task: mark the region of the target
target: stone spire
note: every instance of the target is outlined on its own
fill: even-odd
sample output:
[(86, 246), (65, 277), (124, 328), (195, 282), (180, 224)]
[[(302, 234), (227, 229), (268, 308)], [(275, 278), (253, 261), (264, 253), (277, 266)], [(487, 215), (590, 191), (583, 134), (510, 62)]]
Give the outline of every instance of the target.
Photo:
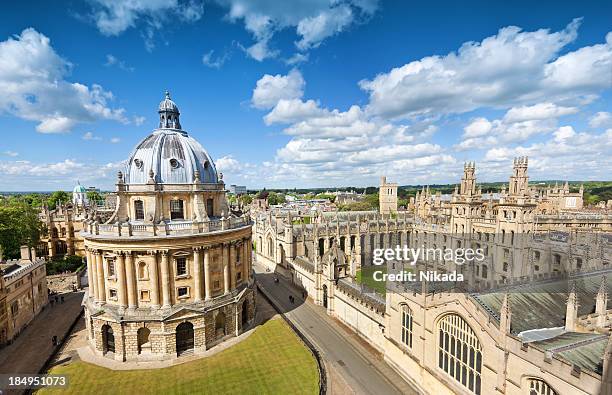
[(509, 303), (509, 297), (508, 293), (505, 293), (503, 299), (502, 304), (500, 310), (500, 331), (504, 334), (509, 334), (511, 330), (511, 318), (512, 314), (511, 309)]
[(578, 312), (578, 301), (575, 286), (575, 282), (573, 282), (567, 301), (566, 315), (565, 320), (565, 331), (575, 331), (577, 322)]
[(607, 301), (608, 297), (607, 288), (606, 276), (602, 276), (600, 287), (598, 293), (596, 297), (596, 307), (595, 312), (597, 315), (596, 327), (600, 328), (604, 328), (606, 321)]

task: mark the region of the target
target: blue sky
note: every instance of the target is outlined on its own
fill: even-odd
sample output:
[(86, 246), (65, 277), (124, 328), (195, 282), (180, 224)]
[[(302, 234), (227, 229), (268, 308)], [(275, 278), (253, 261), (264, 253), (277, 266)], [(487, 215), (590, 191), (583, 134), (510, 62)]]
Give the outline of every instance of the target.
[(119, 2), (91, 0), (66, 2), (24, 1), (4, 8), (4, 22), (0, 27), (0, 110), (0, 191), (69, 189), (77, 182), (112, 190), (115, 175), (134, 146), (157, 126), (157, 105), (167, 88), (180, 108), (183, 127), (204, 145), (225, 175), (226, 182), (256, 187), (319, 187), (375, 184), (382, 173), (401, 184), (458, 182), (464, 160), (476, 160), (479, 181), (500, 181), (508, 178), (513, 156), (529, 155), (531, 179), (610, 180), (612, 160), (612, 5), (608, 2), (509, 2), (492, 6), (487, 2), (443, 2), (433, 5), (369, 0), (324, 1), (162, 0)]

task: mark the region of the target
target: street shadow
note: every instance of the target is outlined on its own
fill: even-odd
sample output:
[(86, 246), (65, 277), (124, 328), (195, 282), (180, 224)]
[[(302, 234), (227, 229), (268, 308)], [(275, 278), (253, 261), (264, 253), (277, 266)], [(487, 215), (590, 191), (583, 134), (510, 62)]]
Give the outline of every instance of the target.
[(258, 292), (278, 313), (285, 314), (294, 310), (306, 302), (308, 295), (304, 288), (294, 283), (290, 277), (280, 271), (270, 272), (255, 273), (255, 279), (258, 288)]

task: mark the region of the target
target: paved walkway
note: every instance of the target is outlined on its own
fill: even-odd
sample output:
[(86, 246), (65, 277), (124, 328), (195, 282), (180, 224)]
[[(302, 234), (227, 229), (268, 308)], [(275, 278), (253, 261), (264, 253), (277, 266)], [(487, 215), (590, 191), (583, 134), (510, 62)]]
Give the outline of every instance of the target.
[(0, 350), (0, 373), (23, 373), (37, 374), (54, 350), (51, 340), (52, 336), (56, 335), (60, 341), (66, 334), (77, 317), (82, 311), (81, 302), (83, 298), (83, 292), (62, 294), (65, 300), (63, 304), (48, 305), (21, 333), (12, 344)]
[[(368, 394), (400, 394), (415, 395), (419, 393), (407, 383), (389, 366), (384, 362), (379, 353), (377, 353), (355, 334), (349, 331), (327, 314), (323, 308), (304, 301), (301, 297), (301, 292), (281, 276), (279, 283), (274, 283), (274, 274), (266, 272), (262, 266), (255, 264), (256, 276), (258, 282), (275, 300), (282, 308), (287, 316), (292, 322), (317, 348), (324, 359), (330, 381), (328, 390), (333, 394), (345, 393)], [(289, 302), (289, 295), (294, 295), (295, 303)]]

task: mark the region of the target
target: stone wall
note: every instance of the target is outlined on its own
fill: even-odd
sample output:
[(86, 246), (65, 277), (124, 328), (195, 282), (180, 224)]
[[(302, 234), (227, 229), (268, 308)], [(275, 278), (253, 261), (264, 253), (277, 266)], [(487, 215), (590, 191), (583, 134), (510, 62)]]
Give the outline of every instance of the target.
[(82, 269), (75, 272), (65, 273), (54, 275), (47, 275), (47, 283), (48, 289), (54, 292), (59, 293), (70, 292), (74, 291), (74, 288), (81, 289), (85, 285), (81, 283), (81, 278), (86, 269)]
[(379, 351), (383, 352), (385, 343), (384, 332), (384, 316), (374, 310), (369, 306), (343, 292), (337, 287), (334, 293), (334, 316), (348, 326)]

